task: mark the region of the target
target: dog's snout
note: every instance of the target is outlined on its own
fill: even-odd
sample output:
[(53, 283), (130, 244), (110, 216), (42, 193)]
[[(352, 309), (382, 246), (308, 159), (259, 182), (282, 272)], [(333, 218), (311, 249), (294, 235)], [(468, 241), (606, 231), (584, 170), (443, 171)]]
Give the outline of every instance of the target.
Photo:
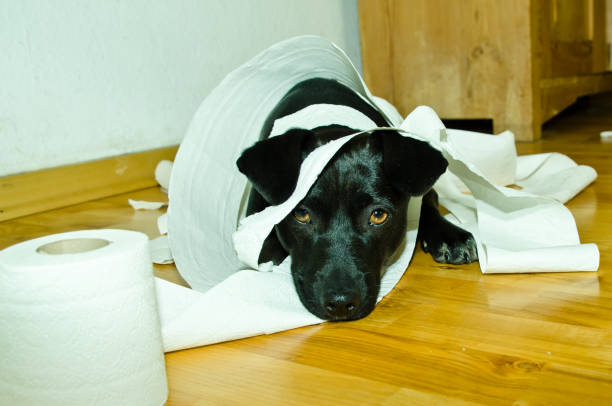
[(360, 296), (356, 293), (333, 293), (324, 300), (323, 307), (332, 320), (346, 320), (351, 318), (355, 314), (360, 303)]

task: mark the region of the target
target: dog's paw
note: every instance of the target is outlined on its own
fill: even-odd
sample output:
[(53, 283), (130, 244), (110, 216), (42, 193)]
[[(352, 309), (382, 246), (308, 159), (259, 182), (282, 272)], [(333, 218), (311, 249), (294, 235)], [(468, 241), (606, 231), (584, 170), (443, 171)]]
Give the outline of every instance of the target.
[(421, 244), (424, 251), (430, 253), (436, 262), (452, 264), (466, 264), (478, 260), (477, 246), (472, 234), (448, 222), (444, 222), (442, 227), (440, 227), (435, 230), (429, 230), (421, 236)]

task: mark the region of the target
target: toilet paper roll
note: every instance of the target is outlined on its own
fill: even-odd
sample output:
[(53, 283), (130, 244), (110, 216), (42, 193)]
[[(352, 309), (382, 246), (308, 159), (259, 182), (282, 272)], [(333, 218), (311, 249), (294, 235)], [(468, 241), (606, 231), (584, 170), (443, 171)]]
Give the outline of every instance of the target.
[(89, 404), (122, 405), (159, 405), (165, 402), (168, 391), (153, 276), (147, 237), (142, 233), (119, 230), (93, 230), (57, 234), (28, 241), (0, 250), (0, 404), (72, 405)]

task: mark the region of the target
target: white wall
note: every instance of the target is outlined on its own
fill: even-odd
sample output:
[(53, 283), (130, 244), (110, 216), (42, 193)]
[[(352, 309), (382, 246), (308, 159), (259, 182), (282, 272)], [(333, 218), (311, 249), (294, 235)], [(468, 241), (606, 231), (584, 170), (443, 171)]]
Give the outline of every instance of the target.
[(356, 4), (355, 0), (63, 0), (49, 2), (31, 0), (0, 0), (0, 176), (161, 147), (179, 143), (198, 105), (214, 86), (230, 71), (273, 43), (299, 34), (316, 34), (328, 37), (345, 50), (357, 66), (361, 67)]

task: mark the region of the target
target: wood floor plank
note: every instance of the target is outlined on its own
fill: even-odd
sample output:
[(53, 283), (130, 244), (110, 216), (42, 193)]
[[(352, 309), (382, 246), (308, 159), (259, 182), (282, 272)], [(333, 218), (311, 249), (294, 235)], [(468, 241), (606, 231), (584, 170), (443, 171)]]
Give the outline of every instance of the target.
[[(290, 405), (337, 405), (339, 401), (349, 404), (380, 404), (395, 394), (400, 388), (392, 385), (348, 374), (277, 359), (249, 352), (212, 346), (205, 352), (191, 353), (186, 351), (167, 354), (168, 381), (173, 388), (173, 399), (168, 404), (234, 405), (238, 404), (261, 405), (279, 404)], [(205, 364), (211, 367), (203, 372), (199, 366)]]
[(0, 177), (0, 221), (7, 220), (105, 197), (151, 187), (157, 184), (154, 178), (154, 170), (158, 162), (162, 160), (173, 160), (178, 147), (173, 146), (164, 148), (83, 163), (59, 167), (40, 171)]

